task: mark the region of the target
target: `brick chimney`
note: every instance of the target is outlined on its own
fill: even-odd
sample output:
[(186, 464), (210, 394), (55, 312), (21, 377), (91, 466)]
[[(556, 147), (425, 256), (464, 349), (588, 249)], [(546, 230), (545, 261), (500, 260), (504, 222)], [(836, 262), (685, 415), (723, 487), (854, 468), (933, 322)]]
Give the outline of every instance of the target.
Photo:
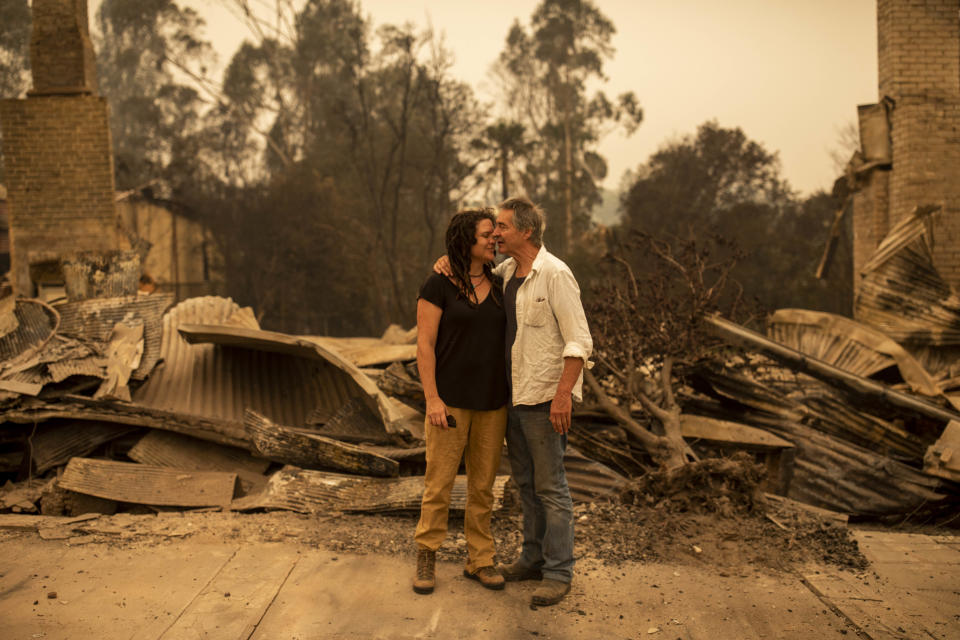
[(854, 268), (856, 274), (893, 226), (920, 205), (943, 205), (943, 210), (933, 218), (933, 257), (935, 266), (947, 282), (960, 290), (960, 0), (877, 0), (879, 89), (882, 105), (861, 106), (861, 139), (865, 146), (877, 117), (865, 121), (864, 114), (878, 114), (885, 130), (890, 152), (887, 163), (871, 169), (871, 163), (865, 165), (854, 200)]
[(0, 124), (7, 182), (7, 206), (10, 222), (11, 279), (16, 296), (37, 296), (43, 285), (54, 287), (62, 278), (61, 261), (81, 252), (108, 252), (122, 248), (116, 220), (114, 170), (107, 100), (95, 94), (95, 66), (89, 36), (86, 0), (34, 0), (31, 58), (34, 87), (25, 100), (0, 100)]
[(31, 68), (33, 79), (32, 95), (63, 94), (96, 94), (95, 58), (89, 34), (87, 0), (34, 0), (32, 9), (33, 23), (30, 45)]

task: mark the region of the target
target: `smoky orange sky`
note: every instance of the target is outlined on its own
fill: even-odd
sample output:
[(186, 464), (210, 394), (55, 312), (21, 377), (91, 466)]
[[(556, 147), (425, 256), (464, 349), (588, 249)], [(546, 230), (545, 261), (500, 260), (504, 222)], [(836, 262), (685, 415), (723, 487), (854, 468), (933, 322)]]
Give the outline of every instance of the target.
[[(613, 41), (617, 52), (604, 68), (609, 81), (603, 88), (611, 97), (629, 89), (635, 92), (644, 110), (644, 123), (630, 139), (615, 131), (604, 138), (599, 148), (610, 168), (604, 187), (617, 190), (625, 171), (636, 168), (666, 141), (691, 133), (704, 121), (715, 118), (723, 127), (741, 127), (747, 136), (779, 155), (783, 175), (801, 194), (829, 188), (837, 175), (830, 151), (839, 147), (840, 129), (856, 119), (856, 105), (877, 102), (876, 0), (598, 0), (594, 3), (618, 29)], [(456, 58), (452, 74), (473, 86), (481, 100), (494, 103), (493, 86), (487, 72), (501, 50), (510, 25), (517, 19), (527, 25), (538, 0), (489, 0), (463, 3), (457, 0), (361, 0), (362, 11), (376, 24), (409, 22), (445, 33), (445, 42)], [(231, 0), (178, 0), (197, 9), (208, 21), (208, 33), (224, 66), (246, 34), (242, 25), (224, 8)], [(253, 6), (271, 6), (271, 0), (252, 0)], [(91, 19), (101, 0), (90, 0)]]

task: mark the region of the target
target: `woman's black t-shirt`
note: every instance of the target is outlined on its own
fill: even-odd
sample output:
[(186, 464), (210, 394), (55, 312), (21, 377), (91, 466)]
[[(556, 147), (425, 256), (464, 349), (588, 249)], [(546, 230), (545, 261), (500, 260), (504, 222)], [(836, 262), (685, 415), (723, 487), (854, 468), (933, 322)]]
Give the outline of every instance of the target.
[[(434, 273), (425, 281), (418, 296), (442, 309), (435, 348), (436, 360), (436, 381), (439, 395), (445, 404), (458, 408), (474, 410), (495, 410), (506, 404), (508, 395), (505, 359), (505, 330), (506, 316), (503, 307), (495, 302), (493, 289), (479, 305), (471, 303), (458, 293), (458, 289), (447, 277)], [(498, 278), (490, 287), (503, 288)]]

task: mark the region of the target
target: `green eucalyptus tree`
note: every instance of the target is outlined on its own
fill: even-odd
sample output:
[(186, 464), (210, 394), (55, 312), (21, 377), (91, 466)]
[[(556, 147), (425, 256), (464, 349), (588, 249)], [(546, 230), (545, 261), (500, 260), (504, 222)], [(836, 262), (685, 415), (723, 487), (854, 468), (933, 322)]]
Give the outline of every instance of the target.
[(745, 135), (739, 128), (727, 129), (712, 121), (702, 124), (695, 133), (665, 145), (637, 170), (635, 177), (622, 196), (623, 225), (630, 229), (650, 234), (676, 247), (688, 242), (705, 243), (714, 233), (734, 243), (746, 253), (730, 274), (743, 287), (743, 293), (768, 308), (792, 306), (843, 313), (850, 312), (850, 273), (835, 273), (829, 281), (818, 281), (814, 274), (837, 207), (829, 195), (821, 193), (800, 199), (781, 176), (779, 157)]
[(617, 124), (622, 125), (627, 135), (632, 134), (642, 121), (642, 112), (634, 93), (625, 93), (612, 102), (601, 90), (588, 97), (588, 83), (606, 80), (602, 66), (614, 53), (611, 41), (616, 29), (613, 24), (590, 0), (543, 0), (534, 11), (528, 29), (515, 21), (508, 34), (504, 51), (500, 54), (496, 72), (503, 90), (502, 103), (510, 117), (527, 126), (537, 142), (521, 175), (525, 190), (559, 217), (548, 229), (548, 237), (557, 242), (560, 254), (569, 252), (578, 233), (589, 220), (589, 210), (600, 201), (597, 184), (606, 176), (606, 162), (596, 149), (601, 137)]
[[(340, 209), (315, 211), (336, 233), (351, 234), (341, 243), (351, 267), (363, 276), (370, 325), (381, 328), (388, 322), (412, 323), (416, 291), (431, 258), (437, 256), (447, 217), (472, 187), (476, 163), (469, 153), (470, 141), (478, 137), (482, 116), (470, 88), (449, 76), (449, 57), (430, 32), (422, 33), (410, 26), (383, 26), (374, 33), (355, 2), (348, 0), (309, 0), (301, 6), (278, 2), (280, 18), (267, 25), (251, 17), (251, 39), (243, 44), (227, 68), (221, 100), (209, 123), (223, 133), (225, 179), (238, 186), (285, 184), (323, 183), (329, 187), (329, 201), (339, 203)], [(243, 9), (246, 0), (232, 0), (235, 7)], [(355, 311), (338, 304), (341, 315)]]
[(133, 188), (159, 180), (171, 183), (193, 174), (197, 169), (202, 150), (199, 138), (205, 102), (200, 91), (213, 56), (210, 44), (203, 38), (204, 20), (192, 9), (178, 4), (173, 0), (104, 0), (97, 14), (97, 24), (100, 37), (97, 55), (98, 77), (101, 93), (108, 98), (111, 108), (111, 128), (114, 145), (118, 189)]

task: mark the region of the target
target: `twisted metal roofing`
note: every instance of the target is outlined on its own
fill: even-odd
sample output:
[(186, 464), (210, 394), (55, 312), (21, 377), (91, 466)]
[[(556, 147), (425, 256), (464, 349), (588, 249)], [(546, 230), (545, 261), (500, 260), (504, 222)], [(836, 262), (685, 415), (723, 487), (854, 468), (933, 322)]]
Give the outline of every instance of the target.
[(355, 397), (363, 398), (382, 419), (389, 430), (402, 420), (392, 402), (353, 363), (313, 342), (284, 334), (260, 330), (253, 316), (228, 299), (213, 296), (189, 299), (173, 308), (163, 319), (162, 364), (132, 396), (135, 403), (152, 408), (242, 424), (245, 409), (251, 409), (278, 423), (293, 426), (305, 425), (310, 415), (319, 408), (332, 413)]

